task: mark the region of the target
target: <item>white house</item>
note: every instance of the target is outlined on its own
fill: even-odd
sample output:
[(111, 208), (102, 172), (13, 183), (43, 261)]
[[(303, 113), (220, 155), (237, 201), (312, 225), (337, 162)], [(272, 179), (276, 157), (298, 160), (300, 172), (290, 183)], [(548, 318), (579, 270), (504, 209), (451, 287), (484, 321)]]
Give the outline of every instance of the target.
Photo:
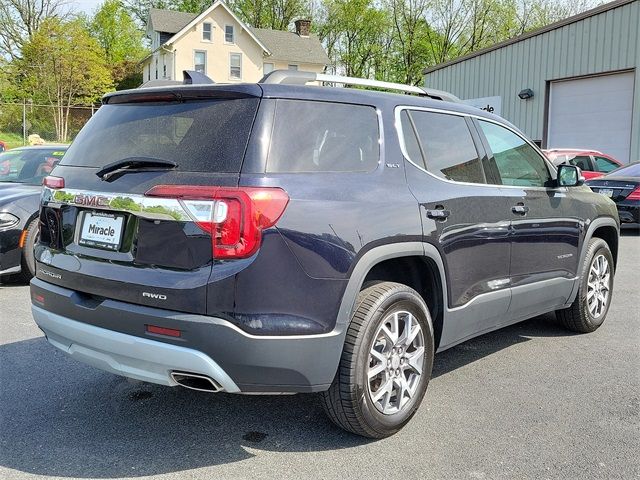
[(160, 9), (150, 9), (147, 25), (147, 35), (151, 41), (152, 52), (143, 61), (143, 82), (156, 79), (182, 80), (182, 70), (195, 70), (206, 74), (216, 82), (222, 83), (237, 82), (257, 82), (264, 74), (276, 69), (297, 69), (321, 73), (325, 71), (330, 61), (317, 36), (310, 33), (310, 20), (299, 20), (295, 22), (296, 32), (251, 28), (240, 20), (223, 1), (218, 0), (199, 15)]

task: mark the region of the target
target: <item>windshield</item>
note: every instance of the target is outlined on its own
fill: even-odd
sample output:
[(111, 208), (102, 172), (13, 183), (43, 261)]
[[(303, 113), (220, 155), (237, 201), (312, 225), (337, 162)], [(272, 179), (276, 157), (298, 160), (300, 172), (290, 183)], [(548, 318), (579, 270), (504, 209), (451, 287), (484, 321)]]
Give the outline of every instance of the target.
[(621, 167), (608, 174), (607, 177), (640, 177), (640, 161), (635, 163)]
[(60, 161), (65, 153), (65, 148), (53, 147), (49, 149), (40, 148), (34, 149), (17, 149), (6, 151), (0, 154), (0, 182), (19, 183), (33, 185), (41, 185), (43, 180), (53, 169)]
[(143, 157), (176, 162), (178, 171), (203, 172), (227, 172), (236, 173), (240, 171), (245, 151), (259, 102), (258, 98), (224, 99), (167, 103), (136, 103), (103, 105), (77, 136), (64, 159), (63, 165), (90, 167), (101, 167), (127, 158)]

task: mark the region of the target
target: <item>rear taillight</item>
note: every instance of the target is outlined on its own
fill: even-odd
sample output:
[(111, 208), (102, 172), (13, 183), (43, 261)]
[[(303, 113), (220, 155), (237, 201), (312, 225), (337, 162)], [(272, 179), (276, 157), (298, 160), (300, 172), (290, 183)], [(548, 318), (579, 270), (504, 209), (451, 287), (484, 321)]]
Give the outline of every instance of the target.
[(639, 184), (626, 198), (628, 200), (640, 200), (640, 186)]
[(160, 185), (152, 188), (144, 194), (147, 196), (179, 199), (194, 221), (200, 228), (211, 234), (213, 247), (213, 256), (220, 259), (241, 258), (250, 256), (258, 250), (262, 237), (262, 231), (274, 225), (283, 214), (289, 200), (287, 193), (280, 188), (268, 187), (216, 187), (173, 185)]
[(65, 184), (64, 178), (60, 177), (52, 176), (46, 176), (43, 181), (43, 185), (49, 188), (54, 189), (60, 189), (64, 188)]

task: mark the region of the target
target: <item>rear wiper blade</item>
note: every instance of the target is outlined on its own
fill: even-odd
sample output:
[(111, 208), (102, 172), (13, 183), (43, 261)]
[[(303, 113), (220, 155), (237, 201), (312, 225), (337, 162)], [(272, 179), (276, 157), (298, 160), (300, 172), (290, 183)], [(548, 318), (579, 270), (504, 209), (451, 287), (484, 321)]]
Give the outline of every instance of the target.
[(112, 173), (128, 170), (133, 170), (141, 168), (146, 169), (150, 168), (155, 169), (173, 169), (177, 167), (177, 163), (172, 161), (148, 157), (128, 157), (106, 165), (96, 172), (96, 175), (105, 181)]

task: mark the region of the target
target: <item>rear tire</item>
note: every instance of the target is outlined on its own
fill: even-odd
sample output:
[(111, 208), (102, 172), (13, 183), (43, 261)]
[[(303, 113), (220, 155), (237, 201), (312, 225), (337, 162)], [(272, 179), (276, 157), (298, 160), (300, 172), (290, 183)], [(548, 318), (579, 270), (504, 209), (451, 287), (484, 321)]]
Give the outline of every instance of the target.
[(26, 229), (27, 231), (22, 254), (21, 265), (21, 271), (18, 278), (22, 281), (29, 282), (35, 275), (35, 257), (34, 248), (39, 238), (39, 218), (36, 218), (31, 221)]
[(613, 288), (614, 266), (613, 258), (608, 245), (605, 241), (599, 238), (593, 238), (588, 242), (587, 251), (582, 267), (582, 273), (578, 292), (574, 301), (568, 308), (556, 311), (556, 316), (559, 322), (569, 330), (580, 333), (589, 333), (598, 329), (604, 321), (611, 303)]
[(414, 290), (405, 285), (389, 282), (382, 282), (363, 289), (357, 298), (357, 307), (347, 332), (345, 343), (337, 373), (329, 390), (321, 393), (321, 401), (326, 413), (335, 424), (343, 429), (361, 436), (378, 439), (387, 437), (399, 431), (414, 415), (424, 396), (432, 370), (434, 350), (433, 330), (431, 318), (427, 307), (420, 295)]

